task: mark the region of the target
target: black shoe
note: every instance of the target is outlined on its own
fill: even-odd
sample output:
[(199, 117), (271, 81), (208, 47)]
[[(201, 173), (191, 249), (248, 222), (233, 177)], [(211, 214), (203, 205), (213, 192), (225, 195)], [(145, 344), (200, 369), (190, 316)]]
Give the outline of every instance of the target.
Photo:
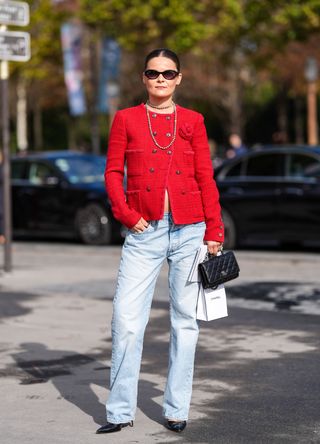
[(187, 423), (187, 421), (177, 421), (167, 420), (167, 424), (166, 425), (169, 430), (173, 431), (178, 433), (183, 431), (186, 427)]
[(133, 421), (129, 421), (131, 422), (115, 424), (110, 422), (108, 422), (103, 426), (99, 428), (96, 432), (98, 434), (107, 433), (111, 433), (121, 431), (121, 429), (127, 426), (129, 426), (133, 427)]

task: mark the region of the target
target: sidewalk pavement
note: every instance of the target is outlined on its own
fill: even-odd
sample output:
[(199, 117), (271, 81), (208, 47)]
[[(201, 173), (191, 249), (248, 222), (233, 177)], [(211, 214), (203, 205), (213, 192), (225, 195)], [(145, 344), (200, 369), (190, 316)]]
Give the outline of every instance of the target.
[[(0, 326), (1, 426), (1, 444), (31, 443), (38, 444), (144, 443), (284, 444), (320, 443), (320, 381), (319, 372), (320, 326), (319, 310), (320, 257), (311, 254), (299, 255), (269, 252), (238, 252), (242, 278), (229, 285), (229, 318), (202, 324), (197, 355), (192, 405), (187, 429), (182, 435), (176, 435), (162, 427), (161, 404), (167, 369), (169, 329), (166, 271), (164, 267), (157, 285), (150, 321), (147, 328), (140, 380), (137, 415), (133, 428), (128, 427), (113, 435), (95, 435), (95, 431), (104, 421), (104, 404), (107, 397), (111, 348), (110, 327), (113, 294), (120, 252), (120, 247), (91, 247), (65, 244), (20, 242), (14, 244), (14, 272), (0, 275)], [(309, 294), (302, 305), (290, 310), (276, 310), (266, 297), (260, 302), (254, 290), (259, 285), (264, 295), (279, 291), (287, 285)]]

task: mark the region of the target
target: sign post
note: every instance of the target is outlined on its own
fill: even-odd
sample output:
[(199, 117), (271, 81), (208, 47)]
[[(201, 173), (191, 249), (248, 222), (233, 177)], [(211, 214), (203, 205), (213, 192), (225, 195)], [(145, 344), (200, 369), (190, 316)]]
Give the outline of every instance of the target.
[(12, 265), (11, 242), (12, 244), (11, 215), (11, 198), (10, 175), (10, 151), (9, 144), (10, 140), (9, 123), (8, 96), (8, 76), (9, 78), (8, 63), (6, 60), (2, 60), (0, 69), (2, 105), (1, 109), (2, 119), (2, 138), (3, 160), (3, 186), (1, 191), (3, 194), (3, 220), (4, 236), (5, 240), (4, 245), (4, 271), (11, 271)]
[(10, 140), (9, 117), (9, 61), (27, 61), (30, 57), (30, 37), (28, 33), (23, 32), (7, 31), (7, 25), (26, 26), (29, 22), (29, 6), (27, 2), (11, 1), (4, 1), (0, 0), (0, 66), (1, 100), (2, 138), (3, 160), (3, 186), (1, 192), (3, 192), (3, 211), (4, 217), (3, 221), (5, 242), (4, 243), (4, 270), (8, 272), (12, 270), (12, 231), (11, 208), (11, 184), (10, 161)]

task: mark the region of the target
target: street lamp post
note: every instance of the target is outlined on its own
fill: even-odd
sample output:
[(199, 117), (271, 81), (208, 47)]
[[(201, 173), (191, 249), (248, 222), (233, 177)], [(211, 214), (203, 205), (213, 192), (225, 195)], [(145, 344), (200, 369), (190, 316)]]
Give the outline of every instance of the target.
[(317, 60), (311, 57), (307, 58), (305, 66), (305, 78), (307, 82), (307, 118), (308, 140), (308, 145), (318, 145), (318, 135), (317, 112), (317, 91), (318, 69)]

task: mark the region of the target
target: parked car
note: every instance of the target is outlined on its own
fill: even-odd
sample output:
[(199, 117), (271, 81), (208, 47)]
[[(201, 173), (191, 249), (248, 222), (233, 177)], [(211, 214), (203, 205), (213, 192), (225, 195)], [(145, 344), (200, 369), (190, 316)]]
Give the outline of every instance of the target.
[(105, 167), (105, 157), (68, 151), (38, 153), (12, 158), (11, 168), (12, 172), (13, 232), (15, 236), (21, 235), (67, 237), (77, 237), (87, 244), (106, 244), (120, 239), (121, 225), (113, 218), (105, 189), (103, 175)]
[(215, 176), (220, 193), (220, 199), (226, 231), (225, 247), (233, 248), (237, 245), (247, 243), (300, 243), (320, 243), (320, 147), (313, 148), (302, 146), (296, 147), (280, 146), (278, 147), (267, 147), (249, 152), (224, 163), (216, 169)]

